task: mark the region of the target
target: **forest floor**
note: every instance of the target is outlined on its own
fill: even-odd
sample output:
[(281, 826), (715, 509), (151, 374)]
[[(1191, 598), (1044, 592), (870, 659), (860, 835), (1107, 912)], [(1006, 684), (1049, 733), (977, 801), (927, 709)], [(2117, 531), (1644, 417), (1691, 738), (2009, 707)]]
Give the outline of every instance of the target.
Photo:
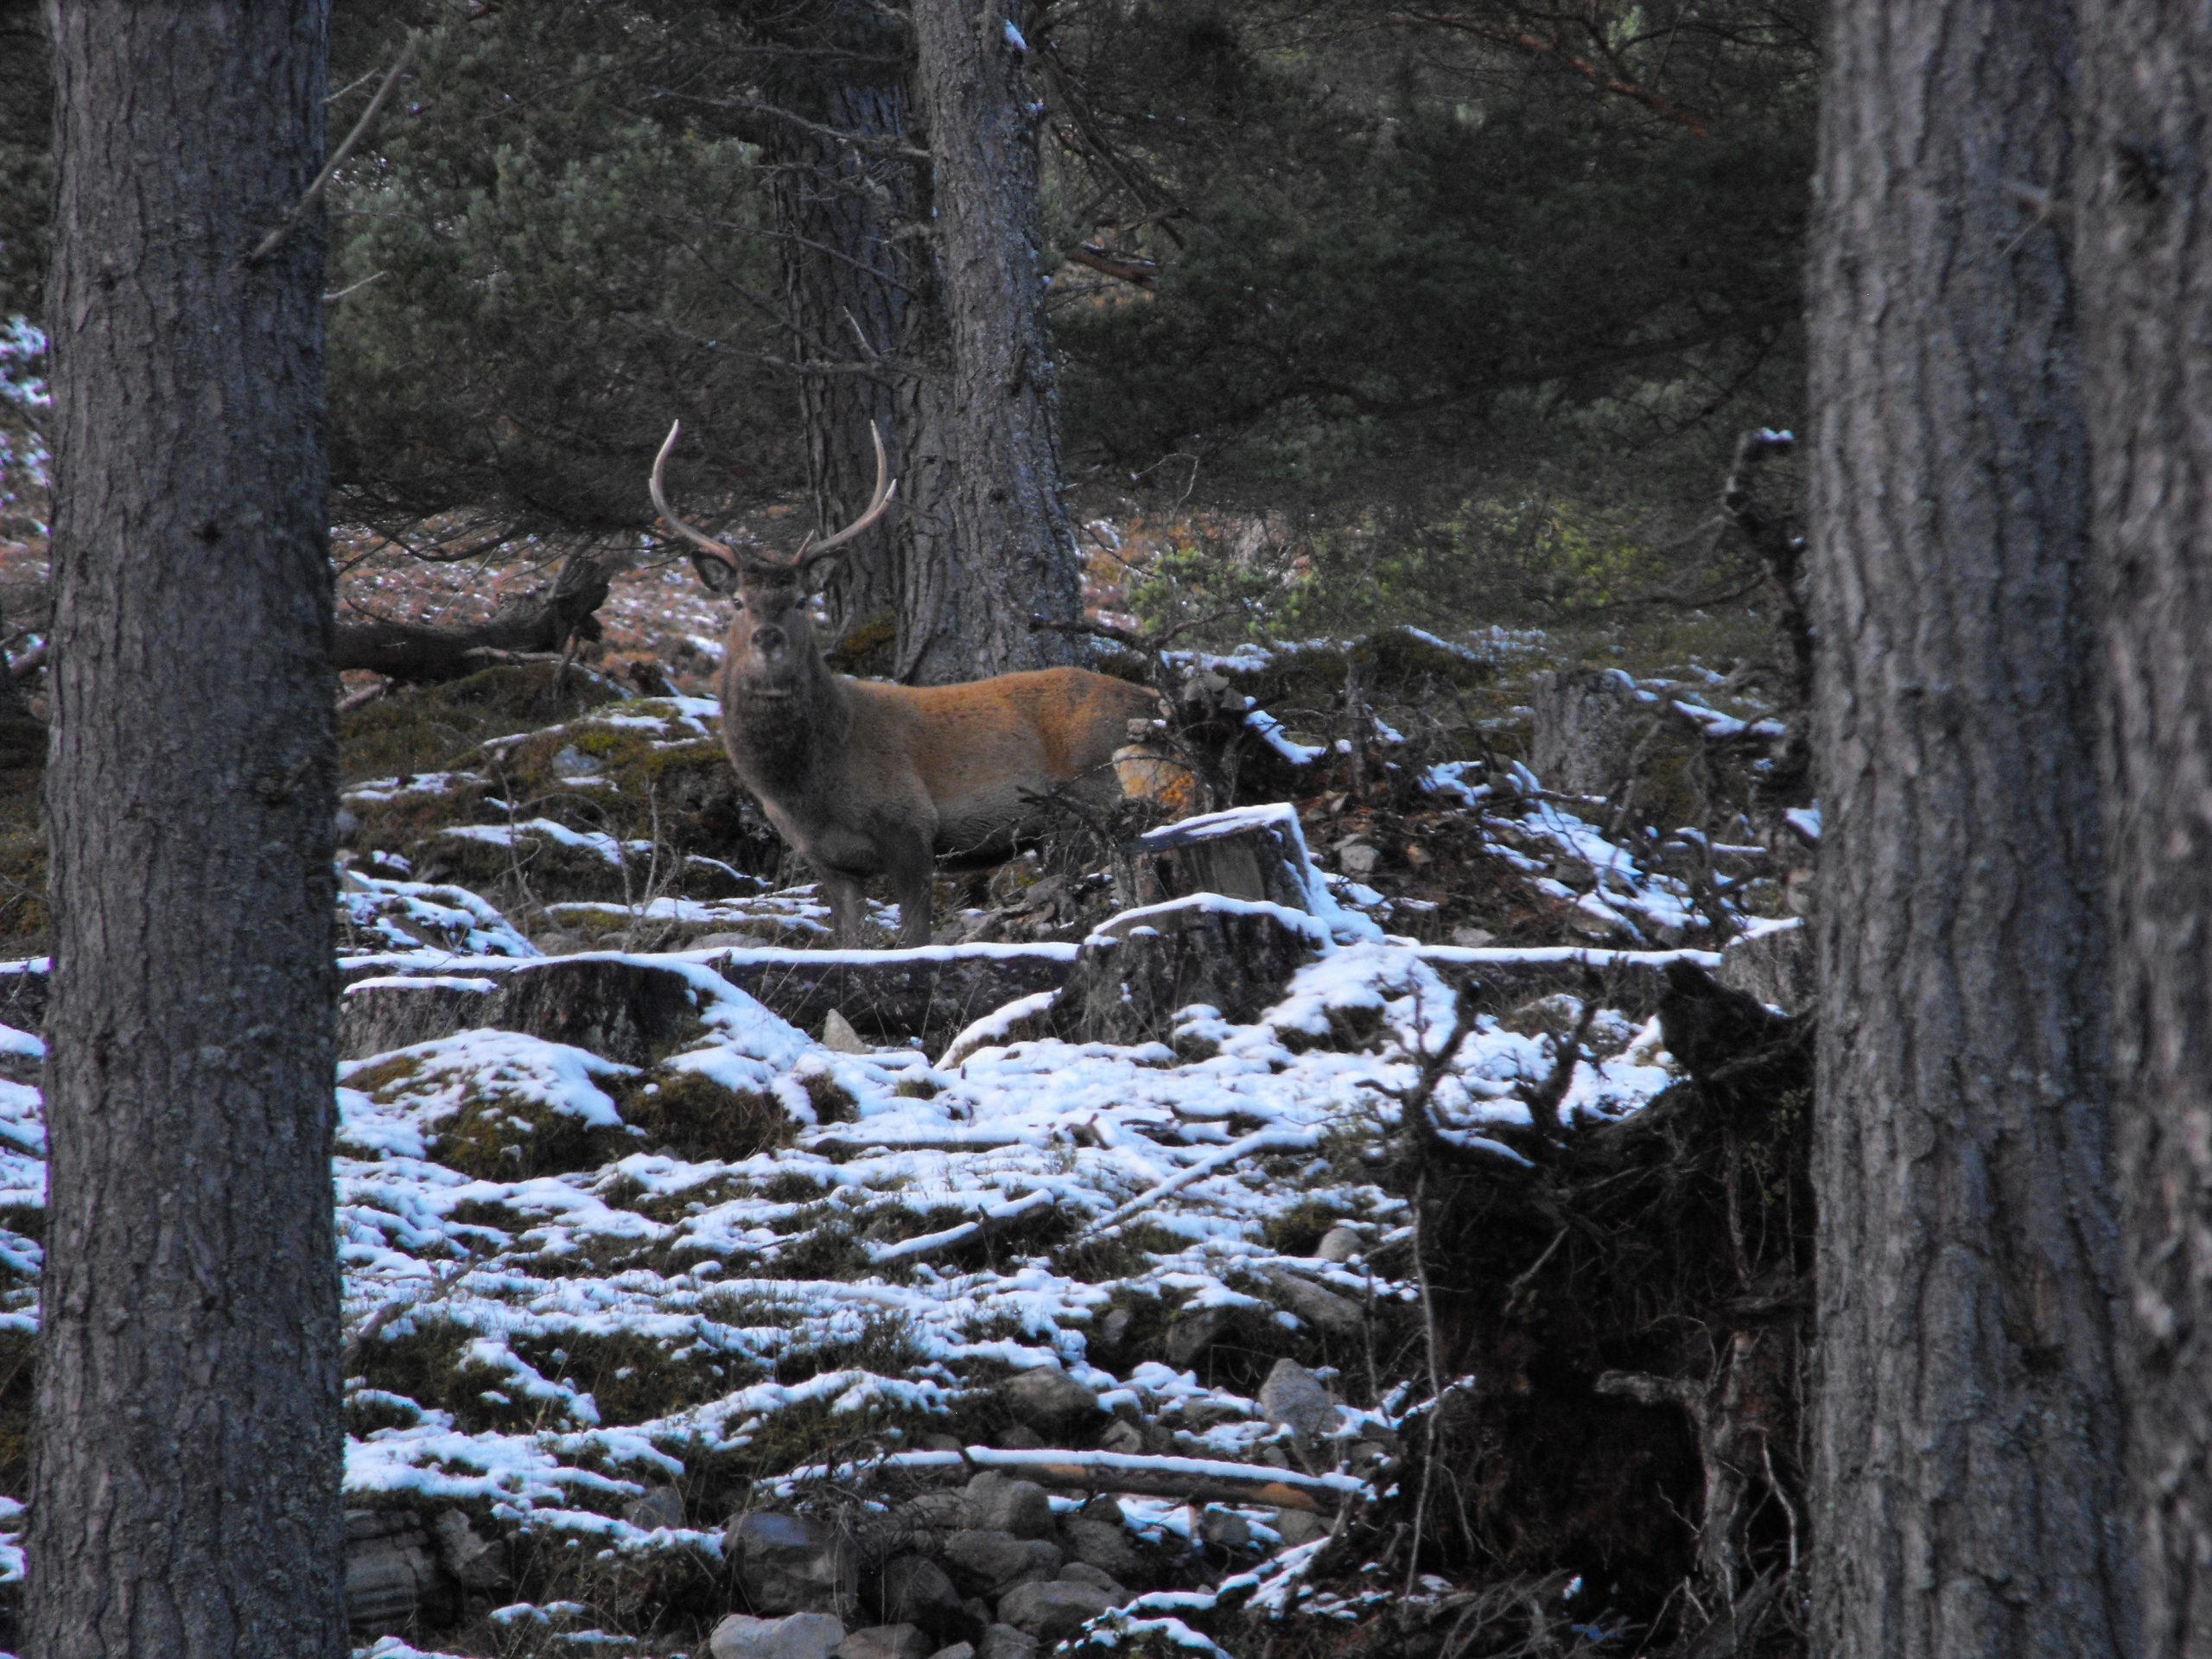
[[(1080, 843), (938, 886), (939, 945), (907, 958), (922, 1000), (821, 992), (827, 916), (721, 760), (708, 691), (718, 620), (681, 567), (620, 579), (596, 664), (520, 664), (367, 703), (346, 717), (344, 1021), (336, 1186), (346, 1283), (350, 1589), (364, 1656), (621, 1654), (919, 1659), (965, 1643), (994, 1659), (1073, 1646), (1178, 1654), (1783, 1652), (1796, 1637), (1798, 1345), (1804, 1315), (1803, 1026), (1760, 1005), (1786, 1000), (1793, 880), (1817, 821), (1762, 791), (1777, 729), (1712, 665), (1628, 657), (1624, 776), (1607, 794), (1548, 791), (1528, 766), (1532, 704), (1554, 647), (1540, 636), (1391, 634), (1177, 660), (1232, 716), (1238, 801), (1289, 803), (1303, 906), (1222, 906), (1199, 927), (1236, 942), (1242, 1002), (1161, 1007), (1150, 1031), (1106, 1030), (1048, 992), (990, 997), (1000, 973), (1065, 978), (1117, 908), (1110, 857)], [(35, 961), (0, 965), (0, 1490), (22, 1486), (43, 1190)], [(488, 602), (482, 572), (364, 567), (347, 593), (421, 620)], [(21, 1580), (21, 1503), (0, 1497), (0, 1585)], [(682, 695), (637, 696), (625, 664), (650, 657)]]

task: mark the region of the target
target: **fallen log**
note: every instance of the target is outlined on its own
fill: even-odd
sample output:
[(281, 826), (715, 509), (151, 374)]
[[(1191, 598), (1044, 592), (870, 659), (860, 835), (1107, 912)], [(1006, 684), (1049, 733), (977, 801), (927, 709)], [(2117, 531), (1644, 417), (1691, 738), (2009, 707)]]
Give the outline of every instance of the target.
[(461, 679), (486, 667), (486, 653), (537, 654), (561, 652), (573, 641), (598, 639), (601, 632), (595, 613), (609, 593), (609, 567), (588, 554), (570, 554), (550, 586), (510, 601), (480, 624), (440, 626), (384, 619), (340, 621), (334, 638), (333, 667), (339, 671), (369, 671), (409, 683), (432, 683)]
[(874, 1472), (896, 1470), (901, 1476), (963, 1479), (980, 1471), (1005, 1471), (1050, 1487), (1278, 1506), (1313, 1512), (1366, 1491), (1367, 1483), (1352, 1475), (1334, 1473), (1315, 1475), (1264, 1465), (1245, 1465), (1225, 1460), (1069, 1449), (1021, 1450), (973, 1446), (957, 1451), (899, 1452), (864, 1462), (804, 1465), (783, 1478), (791, 1484), (823, 1480), (853, 1481)]

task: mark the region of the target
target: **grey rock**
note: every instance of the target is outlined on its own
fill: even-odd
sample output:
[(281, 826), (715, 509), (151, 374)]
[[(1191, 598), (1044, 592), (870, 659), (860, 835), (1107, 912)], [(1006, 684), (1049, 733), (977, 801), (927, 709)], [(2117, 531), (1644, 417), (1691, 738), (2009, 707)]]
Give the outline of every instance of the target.
[(1274, 1528), (1286, 1547), (1297, 1547), (1328, 1536), (1332, 1529), (1324, 1518), (1310, 1511), (1286, 1509), (1278, 1511), (1274, 1520)]
[(820, 1039), (823, 1047), (835, 1052), (853, 1054), (864, 1054), (873, 1052), (841, 1010), (830, 1009), (823, 1021)]
[(1189, 1367), (1213, 1343), (1230, 1320), (1232, 1310), (1217, 1306), (1190, 1309), (1178, 1315), (1168, 1325), (1165, 1339), (1165, 1350), (1168, 1363), (1179, 1368)]
[(440, 1563), (452, 1578), (466, 1590), (492, 1591), (506, 1588), (512, 1581), (503, 1541), (486, 1538), (476, 1531), (467, 1512), (450, 1509), (441, 1513), (430, 1525)]
[(989, 1470), (975, 1475), (966, 1488), (966, 1509), (971, 1528), (1007, 1532), (1019, 1538), (1040, 1539), (1050, 1537), (1055, 1529), (1049, 1495), (1042, 1486)]
[(450, 1585), (442, 1578), (434, 1541), (419, 1517), (408, 1510), (349, 1511), (346, 1517), (344, 1595), (348, 1622), (359, 1628), (396, 1630), (418, 1618), (436, 1619), (450, 1613), (454, 1599)]
[(1295, 1361), (1286, 1357), (1278, 1359), (1260, 1389), (1257, 1401), (1267, 1421), (1288, 1428), (1303, 1439), (1322, 1436), (1336, 1427), (1338, 1417), (1338, 1404), (1318, 1376)]
[(986, 1627), (975, 1659), (1035, 1659), (1039, 1644), (1033, 1637), (1007, 1624), (992, 1623)]
[(1084, 1514), (1065, 1520), (1062, 1529), (1068, 1554), (1072, 1561), (1085, 1564), (1119, 1579), (1136, 1570), (1139, 1556), (1122, 1523), (1091, 1516), (1087, 1507)]
[(1208, 1508), (1200, 1517), (1199, 1532), (1202, 1542), (1234, 1552), (1249, 1548), (1252, 1540), (1249, 1525), (1244, 1516), (1237, 1512), (1216, 1506)]
[(830, 1659), (845, 1638), (844, 1626), (838, 1618), (820, 1612), (802, 1612), (782, 1618), (766, 1618), (739, 1614), (724, 1618), (711, 1635), (709, 1651), (713, 1659)]
[(681, 1495), (677, 1489), (670, 1485), (658, 1484), (647, 1487), (644, 1492), (625, 1504), (623, 1517), (632, 1524), (645, 1529), (676, 1529), (684, 1526), (684, 1514)]
[(1462, 925), (1453, 927), (1449, 942), (1457, 948), (1486, 948), (1497, 944), (1497, 936), (1488, 930), (1476, 926)]
[(895, 1556), (885, 1565), (880, 1582), (879, 1600), (883, 1618), (890, 1624), (910, 1624), (938, 1632), (962, 1623), (964, 1618), (963, 1599), (950, 1577), (938, 1565), (918, 1554)]
[(1340, 844), (1336, 849), (1338, 868), (1344, 874), (1356, 876), (1372, 874), (1382, 861), (1381, 853), (1372, 843), (1356, 838)]
[(818, 1612), (849, 1617), (857, 1607), (858, 1560), (852, 1541), (837, 1530), (810, 1516), (762, 1511), (740, 1516), (728, 1528), (725, 1548), (737, 1565), (737, 1579), (749, 1605), (764, 1614)]
[(1102, 1493), (1093, 1496), (1084, 1503), (1079, 1511), (1080, 1518), (1106, 1522), (1118, 1528), (1128, 1525), (1128, 1517), (1118, 1500), (1113, 1495)]
[(1125, 1340), (1133, 1320), (1132, 1310), (1123, 1306), (1110, 1309), (1100, 1322), (1098, 1338), (1101, 1345), (1109, 1350), (1118, 1349)]
[(1262, 1273), (1274, 1300), (1284, 1308), (1325, 1333), (1346, 1335), (1360, 1332), (1365, 1323), (1363, 1310), (1357, 1303), (1285, 1269), (1273, 1268)]
[(1095, 1393), (1074, 1379), (1058, 1365), (1046, 1365), (1021, 1373), (1001, 1389), (1001, 1396), (1016, 1418), (1033, 1429), (1048, 1435), (1064, 1432), (1096, 1416), (1100, 1410)]
[(551, 759), (550, 768), (556, 775), (564, 779), (594, 776), (601, 771), (601, 764), (572, 746), (564, 747)]
[(973, 1643), (963, 1641), (937, 1650), (930, 1656), (930, 1659), (974, 1659), (976, 1650)]
[(1735, 940), (1725, 949), (1715, 976), (1724, 984), (1749, 994), (1766, 1004), (1792, 1014), (1804, 1013), (1812, 1007), (1817, 987), (1811, 929), (1801, 921), (1795, 925), (1775, 928)]
[(1020, 1584), (1001, 1595), (998, 1606), (1000, 1620), (1035, 1638), (1039, 1644), (1054, 1643), (1075, 1633), (1090, 1620), (1106, 1612), (1116, 1604), (1108, 1591), (1091, 1584), (1061, 1579)]
[(1147, 1443), (1143, 1432), (1135, 1425), (1116, 1421), (1100, 1435), (1099, 1445), (1104, 1450), (1127, 1454), (1140, 1454), (1145, 1451)]
[(1351, 1261), (1364, 1249), (1364, 1241), (1361, 1232), (1342, 1224), (1331, 1228), (1319, 1242), (1316, 1253), (1322, 1260), (1339, 1264)]
[(935, 1646), (913, 1624), (901, 1623), (863, 1629), (849, 1633), (836, 1650), (836, 1659), (928, 1659)]
[(1058, 1573), (1065, 1558), (1058, 1546), (1043, 1539), (1023, 1539), (1004, 1530), (976, 1529), (954, 1534), (946, 1542), (944, 1559), (955, 1580), (991, 1595), (1021, 1580), (1048, 1578)]
[(1061, 1581), (1084, 1584), (1106, 1592), (1117, 1606), (1131, 1599), (1131, 1592), (1111, 1573), (1096, 1566), (1079, 1560), (1072, 1560), (1064, 1567), (1059, 1576)]
[(991, 1438), (991, 1443), (1000, 1448), (1010, 1450), (1036, 1450), (1044, 1448), (1052, 1444), (1035, 1429), (1025, 1423), (1014, 1423), (997, 1431)]

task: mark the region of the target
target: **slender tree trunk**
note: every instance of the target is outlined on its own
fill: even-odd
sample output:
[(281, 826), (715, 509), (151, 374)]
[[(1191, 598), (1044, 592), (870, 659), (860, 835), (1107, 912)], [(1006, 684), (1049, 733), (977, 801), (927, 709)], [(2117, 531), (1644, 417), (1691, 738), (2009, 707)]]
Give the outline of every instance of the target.
[(301, 195), (323, 155), (324, 0), (199, 0), (191, 6), (75, 0), (60, 9), (57, 251), (47, 310), (54, 348), (54, 750), (48, 780), (58, 960), (48, 1022), (49, 1198), (29, 1546), (28, 1650), (48, 1659), (96, 1656), (335, 1656), (346, 1650), (340, 1585), (339, 1302), (330, 1172), (334, 1110), (334, 696), (322, 422), (321, 226), (314, 221), (258, 267), (247, 256)]
[(1822, 987), (1815, 1173), (1820, 1204), (1813, 1650), (1828, 1659), (2107, 1655), (2132, 1652), (2136, 1626), (2116, 1474), (2120, 1439), (2112, 1370), (2117, 1247), (2107, 1164), (2106, 937), (2102, 921), (2087, 576), (2087, 465), (2070, 280), (2059, 237), (2023, 205), (2017, 181), (2056, 181), (2068, 165), (2073, 8), (2063, 0), (1837, 0), (1832, 16), (1811, 276), (1815, 619), (1821, 646), (1816, 728), (1826, 823), (1818, 926)]
[(2204, 666), (2212, 641), (2212, 25), (2202, 8), (2151, 0), (2092, 0), (2083, 6), (2083, 144), (2075, 174), (2076, 251), (2084, 298), (2107, 703), (2103, 762), (2113, 871), (2115, 1112), (2131, 1318), (2121, 1344), (2132, 1427), (2131, 1471), (2143, 1565), (2146, 1655), (2212, 1655), (2212, 687)]
[(1056, 391), (1045, 320), (1033, 101), (1012, 0), (912, 0), (918, 95), (934, 161), (932, 203), (949, 345), (949, 380), (943, 440), (951, 537), (934, 558), (909, 568), (901, 613), (917, 625), (918, 637), (902, 645), (902, 677), (941, 682), (1074, 660), (1074, 636), (1029, 628), (1033, 614), (1065, 623), (1080, 616), (1080, 563), (1061, 488)]

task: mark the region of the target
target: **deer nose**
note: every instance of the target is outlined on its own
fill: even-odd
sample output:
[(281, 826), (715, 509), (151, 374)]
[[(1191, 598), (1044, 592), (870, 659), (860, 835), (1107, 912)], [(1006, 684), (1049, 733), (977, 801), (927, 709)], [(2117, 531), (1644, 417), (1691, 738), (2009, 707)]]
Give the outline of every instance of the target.
[(781, 628), (770, 625), (756, 628), (753, 634), (753, 643), (756, 651), (767, 655), (780, 653), (786, 643), (786, 635)]

